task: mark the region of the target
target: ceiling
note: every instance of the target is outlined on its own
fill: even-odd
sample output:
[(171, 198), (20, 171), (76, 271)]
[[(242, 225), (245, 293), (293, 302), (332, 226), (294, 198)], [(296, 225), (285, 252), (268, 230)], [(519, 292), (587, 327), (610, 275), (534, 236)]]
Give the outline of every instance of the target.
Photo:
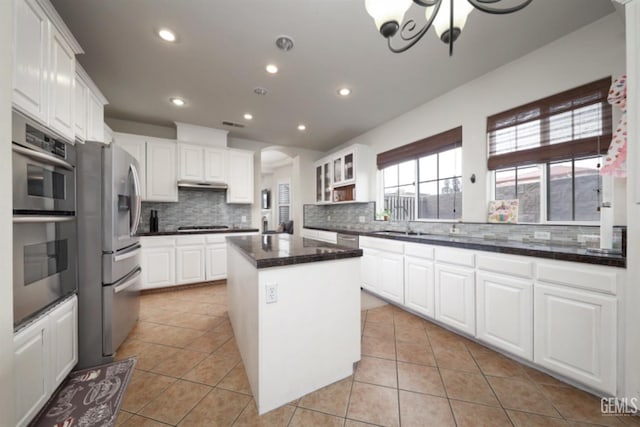
[[(171, 127), (177, 121), (230, 130), (230, 136), (281, 145), (326, 151), (440, 95), (614, 11), (610, 0), (535, 0), (524, 10), (511, 15), (499, 16), (473, 11), (461, 36), (455, 45), (453, 58), (432, 30), (415, 46), (403, 54), (391, 54), (365, 9), (363, 0), (82, 0), (51, 0), (86, 52), (78, 59), (109, 100), (106, 116)], [(288, 52), (279, 51), (273, 42), (282, 33), (294, 38), (295, 48)], [(177, 32), (178, 42), (170, 45), (155, 35), (162, 26)], [(186, 107), (176, 108), (167, 101), (173, 96), (183, 97), (187, 102)], [(337, 95), (337, 89), (345, 84), (354, 91), (347, 99)], [(269, 76), (264, 67), (272, 61), (280, 67), (279, 74)], [(224, 120), (246, 125), (241, 129), (222, 126)], [(268, 89), (267, 96), (254, 95), (253, 89), (258, 86)], [(423, 9), (413, 5), (409, 15), (417, 16)], [(299, 123), (307, 124), (306, 132), (296, 130)], [(246, 121), (242, 115), (249, 112), (254, 120)]]

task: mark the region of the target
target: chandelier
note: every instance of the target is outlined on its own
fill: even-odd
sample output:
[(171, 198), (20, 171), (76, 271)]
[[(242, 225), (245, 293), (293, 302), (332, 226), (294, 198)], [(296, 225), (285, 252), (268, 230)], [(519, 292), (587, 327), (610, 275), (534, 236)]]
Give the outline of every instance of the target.
[[(520, 10), (530, 4), (532, 0), (365, 0), (365, 8), (374, 20), (377, 28), (387, 40), (389, 49), (395, 53), (405, 52), (419, 41), (432, 25), (438, 37), (445, 43), (449, 44), (449, 56), (453, 54), (453, 44), (460, 35), (468, 16), (474, 8), (489, 14), (509, 14)], [(413, 18), (402, 24), (405, 14), (413, 2), (417, 5), (425, 8), (426, 23), (420, 29)], [(395, 40), (401, 40), (399, 46), (394, 46)]]

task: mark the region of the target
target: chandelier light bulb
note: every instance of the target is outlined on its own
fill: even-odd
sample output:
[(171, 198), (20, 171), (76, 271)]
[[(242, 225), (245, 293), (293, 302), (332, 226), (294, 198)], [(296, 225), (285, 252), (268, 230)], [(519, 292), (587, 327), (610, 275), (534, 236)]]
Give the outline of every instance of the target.
[[(449, 33), (450, 27), (451, 5), (450, 0), (442, 0), (438, 13), (434, 19), (433, 26), (437, 35), (443, 42), (448, 43), (450, 35)], [(453, 22), (453, 40), (455, 41), (465, 26), (467, 19), (474, 7), (466, 0), (454, 0), (453, 13), (454, 11)], [(430, 19), (434, 9), (433, 7), (428, 7), (425, 12), (426, 18), (428, 21)]]
[(374, 19), (376, 26), (383, 36), (388, 38), (392, 36), (396, 33), (404, 18), (406, 12), (412, 4), (412, 0), (365, 0), (365, 7), (370, 16)]

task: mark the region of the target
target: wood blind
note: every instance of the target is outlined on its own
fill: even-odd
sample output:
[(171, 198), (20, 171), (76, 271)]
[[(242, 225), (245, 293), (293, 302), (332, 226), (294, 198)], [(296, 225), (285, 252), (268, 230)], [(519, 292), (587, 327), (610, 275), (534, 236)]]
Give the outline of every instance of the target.
[(606, 152), (611, 142), (612, 130), (612, 118), (611, 107), (606, 100), (611, 83), (611, 76), (597, 81), (487, 117), (487, 129), (489, 144), (488, 168), (492, 170), (521, 165), (533, 164), (597, 154), (599, 145), (601, 155)]
[(390, 166), (410, 160), (415, 159), (439, 152), (462, 146), (462, 126), (456, 128), (393, 149), (377, 155), (377, 165), (378, 169), (383, 169)]

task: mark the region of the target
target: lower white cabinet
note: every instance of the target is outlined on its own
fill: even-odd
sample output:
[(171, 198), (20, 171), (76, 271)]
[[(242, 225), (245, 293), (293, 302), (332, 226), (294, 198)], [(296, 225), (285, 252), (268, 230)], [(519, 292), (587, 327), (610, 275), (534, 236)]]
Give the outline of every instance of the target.
[(455, 328), (470, 335), (475, 335), (475, 290), (474, 269), (446, 264), (435, 263), (435, 318), (439, 321)]
[(615, 297), (559, 286), (536, 284), (534, 290), (534, 327), (535, 331), (534, 354), (534, 362), (567, 377), (613, 396), (616, 395), (617, 301)]
[(74, 295), (14, 335), (15, 406), (15, 426), (26, 426), (47, 401), (77, 363), (78, 359), (77, 332), (77, 299)]
[(434, 277), (434, 262), (432, 260), (406, 255), (404, 259), (404, 294), (405, 300), (404, 304), (409, 308), (430, 318), (435, 318), (435, 300)]
[(404, 258), (403, 254), (393, 253), (388, 253), (381, 250), (377, 262), (379, 282), (378, 291), (380, 295), (392, 301), (400, 303), (404, 303)]
[(176, 249), (176, 284), (183, 284), (203, 282), (205, 281), (205, 247), (202, 245), (186, 246), (178, 246)]
[(478, 271), (476, 278), (476, 288), (477, 338), (527, 360), (533, 360), (533, 282), (529, 280), (516, 278), (504, 275)]
[(227, 277), (227, 250), (226, 243), (214, 243), (206, 246), (206, 272), (205, 276), (207, 281), (223, 279)]
[(142, 259), (141, 263), (142, 273), (142, 282), (141, 289), (146, 289), (172, 286), (176, 284), (175, 280), (176, 262), (176, 250), (172, 238), (169, 245), (156, 247), (147, 247), (143, 242)]
[(372, 292), (379, 293), (378, 286), (378, 264), (379, 252), (376, 250), (367, 248), (363, 248), (363, 254), (360, 261), (361, 271), (361, 284), (364, 289)]

